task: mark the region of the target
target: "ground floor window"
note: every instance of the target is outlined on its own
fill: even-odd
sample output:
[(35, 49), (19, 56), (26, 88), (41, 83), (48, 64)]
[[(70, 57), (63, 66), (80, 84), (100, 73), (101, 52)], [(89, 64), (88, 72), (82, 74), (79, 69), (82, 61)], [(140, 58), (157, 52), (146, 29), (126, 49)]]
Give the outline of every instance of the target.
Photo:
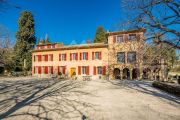
[(86, 74), (86, 66), (82, 66), (82, 74)]
[(97, 74), (102, 74), (102, 67), (100, 66), (98, 67), (97, 68)]

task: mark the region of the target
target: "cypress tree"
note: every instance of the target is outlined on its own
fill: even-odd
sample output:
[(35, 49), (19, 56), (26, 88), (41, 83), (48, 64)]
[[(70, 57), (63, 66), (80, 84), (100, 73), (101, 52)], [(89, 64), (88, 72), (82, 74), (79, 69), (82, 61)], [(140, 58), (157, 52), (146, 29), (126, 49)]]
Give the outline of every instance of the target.
[[(22, 70), (29, 70), (31, 69), (32, 61), (32, 55), (31, 51), (36, 43), (35, 32), (35, 25), (33, 16), (31, 12), (25, 11), (21, 13), (18, 23), (18, 30), (16, 34), (16, 42), (14, 47), (15, 57), (16, 67), (17, 67)], [(24, 66), (24, 62), (26, 61), (26, 66)]]
[(96, 35), (94, 41), (94, 43), (107, 43), (107, 39), (104, 31), (102, 26), (100, 26), (97, 28)]

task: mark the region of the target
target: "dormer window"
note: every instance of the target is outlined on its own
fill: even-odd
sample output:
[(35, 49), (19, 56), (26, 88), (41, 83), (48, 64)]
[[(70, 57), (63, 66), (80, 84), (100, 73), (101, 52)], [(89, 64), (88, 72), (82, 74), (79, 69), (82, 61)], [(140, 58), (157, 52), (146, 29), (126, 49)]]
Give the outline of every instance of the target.
[(123, 41), (123, 36), (117, 36), (116, 43), (122, 43)]
[(129, 37), (129, 41), (137, 40), (136, 39), (136, 34), (130, 34)]

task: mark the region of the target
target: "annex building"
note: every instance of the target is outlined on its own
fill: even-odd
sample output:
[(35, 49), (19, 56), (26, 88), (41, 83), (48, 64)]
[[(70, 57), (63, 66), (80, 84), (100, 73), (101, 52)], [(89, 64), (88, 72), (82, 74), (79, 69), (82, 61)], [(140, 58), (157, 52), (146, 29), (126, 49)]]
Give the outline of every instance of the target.
[(162, 68), (162, 66), (148, 66), (144, 63), (143, 58), (143, 48), (145, 44), (144, 39), (144, 35), (145, 31), (143, 28), (138, 30), (111, 32), (106, 33), (108, 39), (108, 43), (97, 43), (85, 44), (77, 45), (65, 46), (61, 43), (42, 44), (38, 44), (32, 52), (32, 75), (43, 78), (54, 77), (70, 78), (79, 79), (143, 79), (163, 79), (166, 77), (164, 71), (165, 68)]

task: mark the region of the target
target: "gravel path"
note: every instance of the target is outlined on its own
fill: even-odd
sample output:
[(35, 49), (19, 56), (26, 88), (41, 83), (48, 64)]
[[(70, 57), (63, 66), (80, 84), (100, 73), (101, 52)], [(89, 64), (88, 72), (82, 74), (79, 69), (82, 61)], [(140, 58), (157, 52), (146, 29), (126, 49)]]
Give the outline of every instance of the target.
[(81, 120), (83, 115), (89, 120), (180, 120), (180, 99), (174, 96), (161, 91), (155, 88), (151, 87), (151, 82), (139, 81), (127, 81), (129, 80), (121, 81), (107, 81), (103, 80), (89, 81), (76, 81), (68, 80), (64, 81), (56, 80), (34, 80), (34, 78), (30, 78), (27, 80), (23, 78), (21, 80), (16, 78), (15, 80), (5, 80), (0, 79), (0, 119), (11, 120), (37, 120), (41, 119), (66, 120)]

